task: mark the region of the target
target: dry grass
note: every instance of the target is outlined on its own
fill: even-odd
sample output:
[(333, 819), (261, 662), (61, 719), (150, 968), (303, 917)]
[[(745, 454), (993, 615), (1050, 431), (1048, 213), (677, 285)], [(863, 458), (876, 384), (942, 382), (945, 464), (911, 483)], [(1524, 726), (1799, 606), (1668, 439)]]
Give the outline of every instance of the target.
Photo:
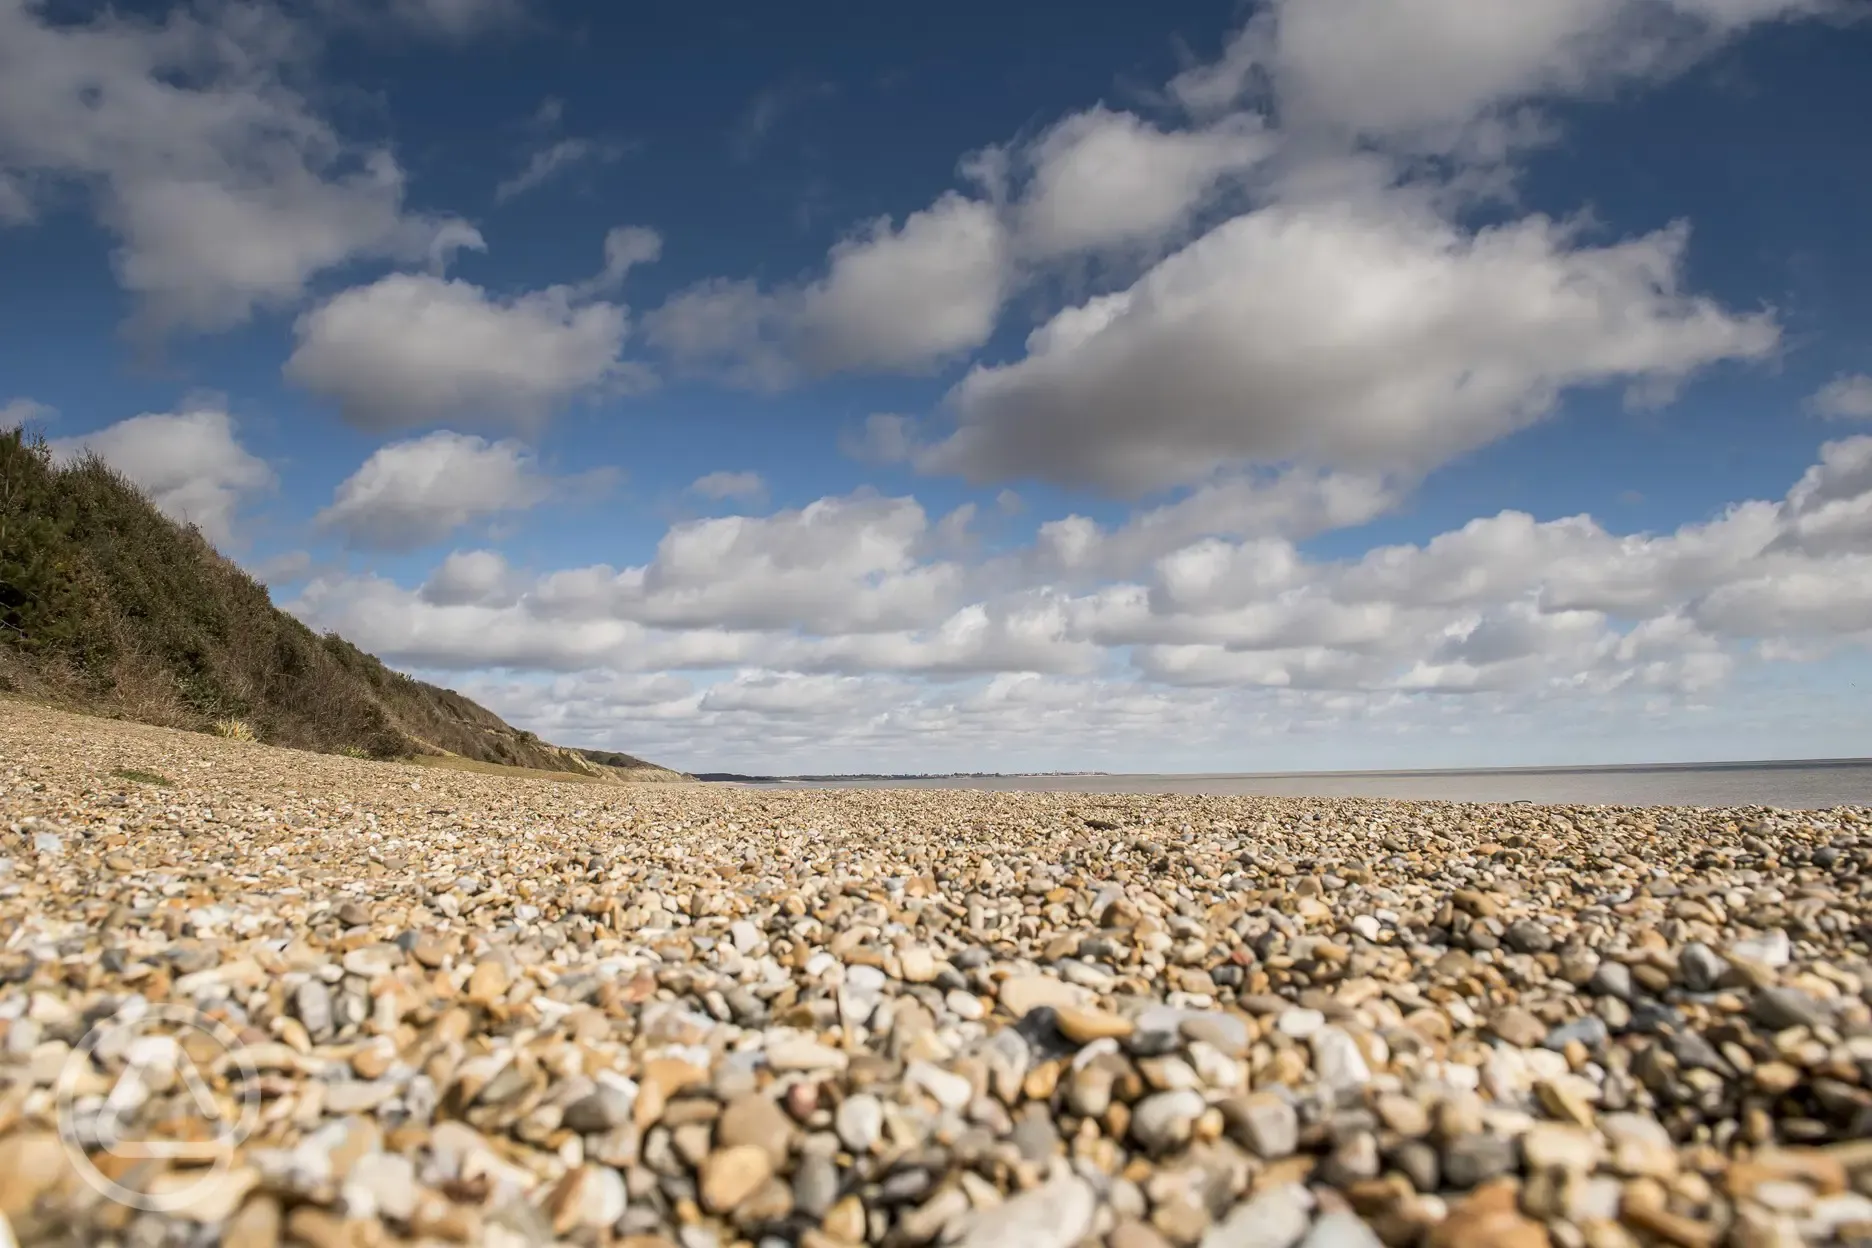
[(174, 783), (167, 776), (151, 771), (133, 768), (121, 768), (111, 772), (112, 776), (137, 783), (162, 787), (171, 787)]
[(418, 755), (400, 761), (428, 768), (583, 784), (605, 784), (605, 780), (596, 775), (555, 770), (534, 769), (465, 758), (458, 756)]

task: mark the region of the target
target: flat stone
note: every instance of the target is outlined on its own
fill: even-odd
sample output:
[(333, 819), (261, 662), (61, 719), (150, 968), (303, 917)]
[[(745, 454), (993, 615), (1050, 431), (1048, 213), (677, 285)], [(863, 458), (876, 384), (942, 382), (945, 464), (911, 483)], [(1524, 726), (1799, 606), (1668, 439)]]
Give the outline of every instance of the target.
[(1586, 984), (1586, 990), (1593, 995), (1610, 997), (1629, 1002), (1634, 996), (1634, 985), (1630, 968), (1622, 963), (1608, 961), (1600, 963)]
[(1322, 1012), (1312, 1009), (1292, 1008), (1281, 1013), (1276, 1020), (1276, 1027), (1281, 1033), (1298, 1040), (1303, 1040), (1314, 1035), (1325, 1025), (1326, 1019)]
[(703, 1207), (711, 1212), (724, 1213), (734, 1209), (749, 1197), (771, 1177), (773, 1168), (766, 1150), (751, 1144), (717, 1150), (706, 1158), (700, 1169), (698, 1189)]
[(911, 1062), (905, 1073), (905, 1082), (926, 1092), (945, 1109), (959, 1110), (968, 1104), (974, 1093), (969, 1080), (927, 1062)]
[(1373, 1076), (1363, 1054), (1350, 1034), (1335, 1026), (1324, 1026), (1312, 1035), (1313, 1066), (1320, 1083), (1327, 1088), (1335, 1090), (1365, 1085)]
[(1079, 1009), (1070, 1006), (1056, 1009), (1055, 1024), (1060, 1033), (1076, 1043), (1084, 1045), (1103, 1038), (1123, 1039), (1131, 1035), (1136, 1025), (1129, 1019), (1109, 1011)]
[(1831, 1011), (1799, 988), (1782, 986), (1762, 989), (1755, 994), (1750, 1010), (1750, 1017), (1761, 1026), (1777, 1031), (1796, 1026), (1812, 1028), (1828, 1026), (1832, 1018)]
[(1275, 1160), (1292, 1155), (1298, 1147), (1299, 1117), (1293, 1105), (1276, 1094), (1262, 1092), (1224, 1101), (1220, 1106), (1231, 1137), (1264, 1160)]
[(1692, 992), (1710, 992), (1716, 989), (1729, 970), (1729, 963), (1703, 942), (1694, 941), (1686, 943), (1678, 955), (1678, 976), (1685, 989)]
[(1535, 954), (1549, 952), (1553, 947), (1553, 938), (1544, 926), (1527, 919), (1519, 919), (1507, 925), (1502, 940), (1513, 951), (1525, 954)]
[(1194, 1090), (1158, 1092), (1139, 1102), (1133, 1110), (1130, 1121), (1130, 1135), (1148, 1152), (1161, 1153), (1180, 1146), (1189, 1139), (1196, 1120), (1206, 1108), (1204, 1098)]
[(308, 979), (294, 991), (293, 1002), (295, 1015), (313, 1040), (320, 1041), (330, 1038), (334, 1031), (331, 993), (327, 985), (317, 979)]
[(1734, 941), (1728, 949), (1732, 956), (1776, 970), (1788, 966), (1792, 956), (1791, 942), (1786, 932), (1777, 928), (1769, 931), (1758, 937)]
[(621, 1090), (602, 1083), (595, 1091), (573, 1102), (565, 1108), (562, 1120), (565, 1127), (580, 1134), (596, 1134), (606, 1132), (629, 1123), (632, 1118), (633, 1100)]
[(902, 977), (906, 982), (918, 984), (929, 983), (936, 979), (938, 967), (935, 956), (926, 945), (910, 945), (899, 952), (899, 963)]
[(759, 1093), (750, 1093), (739, 1097), (725, 1106), (715, 1125), (715, 1146), (723, 1149), (749, 1145), (761, 1148), (767, 1155), (772, 1169), (778, 1171), (785, 1164), (796, 1130), (793, 1121), (770, 1097)]
[(1518, 1147), (1512, 1138), (1486, 1133), (1475, 1133), (1446, 1141), (1441, 1152), (1441, 1168), (1445, 1183), (1458, 1189), (1470, 1189), (1510, 1171), (1516, 1166)]
[(1199, 1248), (1293, 1248), (1301, 1242), (1310, 1228), (1312, 1199), (1305, 1189), (1297, 1184), (1283, 1184), (1264, 1190), (1241, 1204), (1205, 1233)]
[(997, 998), (1002, 1007), (1018, 1018), (1037, 1008), (1046, 1007), (1056, 1010), (1085, 1008), (1090, 1005), (1092, 995), (1087, 989), (1046, 976), (1026, 975), (1009, 977), (998, 985)]
[(859, 1093), (848, 1097), (838, 1106), (834, 1119), (835, 1129), (839, 1138), (854, 1154), (863, 1155), (871, 1151), (881, 1138), (884, 1120), (883, 1106), (876, 1096), (866, 1093)]
[(1571, 1173), (1590, 1173), (1603, 1157), (1604, 1148), (1598, 1135), (1581, 1127), (1559, 1123), (1536, 1123), (1520, 1138), (1524, 1163), (1529, 1170), (1553, 1169)]
[(1362, 1218), (1347, 1209), (1324, 1214), (1316, 1221), (1301, 1242), (1301, 1248), (1385, 1248), (1383, 1242)]
[(1611, 1168), (1627, 1176), (1667, 1179), (1676, 1174), (1680, 1164), (1676, 1149), (1666, 1129), (1654, 1119), (1633, 1113), (1602, 1114), (1598, 1127), (1609, 1143)]
[(1090, 1184), (1068, 1170), (996, 1207), (977, 1210), (961, 1219), (948, 1238), (953, 1248), (1072, 1248), (1090, 1233), (1097, 1208), (1097, 1196)]
[(1542, 1042), (1549, 1029), (1525, 1009), (1509, 1008), (1497, 1012), (1490, 1020), (1490, 1029), (1499, 1037), (1511, 1045), (1526, 1048), (1532, 1047)]
[(805, 1072), (843, 1070), (849, 1063), (848, 1055), (838, 1050), (804, 1037), (788, 1037), (768, 1044), (765, 1053), (768, 1066), (779, 1071), (800, 1071)]

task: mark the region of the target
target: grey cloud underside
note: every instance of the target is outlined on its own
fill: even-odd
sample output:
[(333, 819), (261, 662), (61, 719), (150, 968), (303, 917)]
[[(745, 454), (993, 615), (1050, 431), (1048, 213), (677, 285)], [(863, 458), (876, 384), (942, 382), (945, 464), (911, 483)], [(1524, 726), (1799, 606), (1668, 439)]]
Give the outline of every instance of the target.
[(1762, 359), (1776, 348), (1778, 333), (1767, 316), (1736, 316), (1676, 288), (1686, 234), (1673, 230), (1605, 247), (1577, 246), (1562, 226), (1538, 217), (1468, 236), (1400, 196), (1377, 210), (1347, 205), (1267, 208), (1227, 222), (1126, 289), (1061, 312), (1030, 335), (1025, 356), (1007, 365), (975, 367), (950, 396), (959, 427), (951, 438), (922, 452), (921, 465), (985, 481), (1030, 476), (1133, 493), (1204, 478), (1219, 465), (1300, 461), (1367, 471), (1419, 472), (1540, 418), (1573, 386), (1675, 380), (1719, 359)]
[(622, 357), (629, 319), (624, 308), (567, 286), (508, 297), (496, 296), (468, 282), (431, 275), (393, 274), (374, 283), (343, 291), (301, 315), (295, 325), (296, 346), (284, 369), (287, 378), (338, 403), (348, 421), (366, 430), (391, 431), (451, 420), (472, 420), (533, 429), (555, 408), (579, 396), (614, 390), (626, 391), (647, 384), (640, 367)]

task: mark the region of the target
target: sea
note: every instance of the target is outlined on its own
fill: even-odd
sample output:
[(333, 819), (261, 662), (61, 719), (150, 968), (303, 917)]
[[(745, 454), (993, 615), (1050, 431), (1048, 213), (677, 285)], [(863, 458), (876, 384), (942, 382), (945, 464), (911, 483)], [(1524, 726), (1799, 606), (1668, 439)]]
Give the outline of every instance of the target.
[(1000, 791), (1378, 798), (1473, 802), (1627, 806), (1766, 807), (1809, 809), (1872, 805), (1872, 758), (1849, 759), (1438, 770), (1240, 774), (1133, 774), (1025, 775), (760, 781), (754, 787), (926, 788)]

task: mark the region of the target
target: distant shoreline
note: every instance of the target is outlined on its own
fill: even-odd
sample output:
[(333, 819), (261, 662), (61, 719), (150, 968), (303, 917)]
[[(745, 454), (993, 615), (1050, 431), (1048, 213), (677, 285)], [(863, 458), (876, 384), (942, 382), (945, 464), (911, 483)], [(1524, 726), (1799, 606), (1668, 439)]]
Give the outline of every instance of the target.
[(753, 783), (812, 783), (983, 779), (1002, 780), (1082, 777), (1127, 778), (1178, 781), (1227, 780), (1275, 780), (1325, 778), (1416, 778), (1622, 774), (1872, 767), (1872, 756), (1810, 759), (1736, 760), (1610, 764), (1530, 765), (1412, 769), (1321, 770), (1250, 772), (1160, 772), (1058, 771), (908, 773), (867, 773), (760, 775), (725, 772), (696, 772), (697, 781)]
[(1026, 779), (1068, 777), (1103, 777), (1117, 774), (1101, 771), (1037, 771), (1005, 773), (1001, 772), (895, 773), (857, 773), (771, 776), (721, 772), (693, 773), (697, 781), (729, 783), (812, 783), (878, 781), (919, 781), (973, 779)]
[(856, 788), (957, 789), (1098, 794), (1381, 799), (1554, 805), (1827, 808), (1843, 806), (1872, 807), (1872, 758), (1579, 765), (1573, 766), (1317, 772), (1159, 774), (1091, 773), (762, 777), (706, 772), (697, 779), (740, 784), (751, 789)]

